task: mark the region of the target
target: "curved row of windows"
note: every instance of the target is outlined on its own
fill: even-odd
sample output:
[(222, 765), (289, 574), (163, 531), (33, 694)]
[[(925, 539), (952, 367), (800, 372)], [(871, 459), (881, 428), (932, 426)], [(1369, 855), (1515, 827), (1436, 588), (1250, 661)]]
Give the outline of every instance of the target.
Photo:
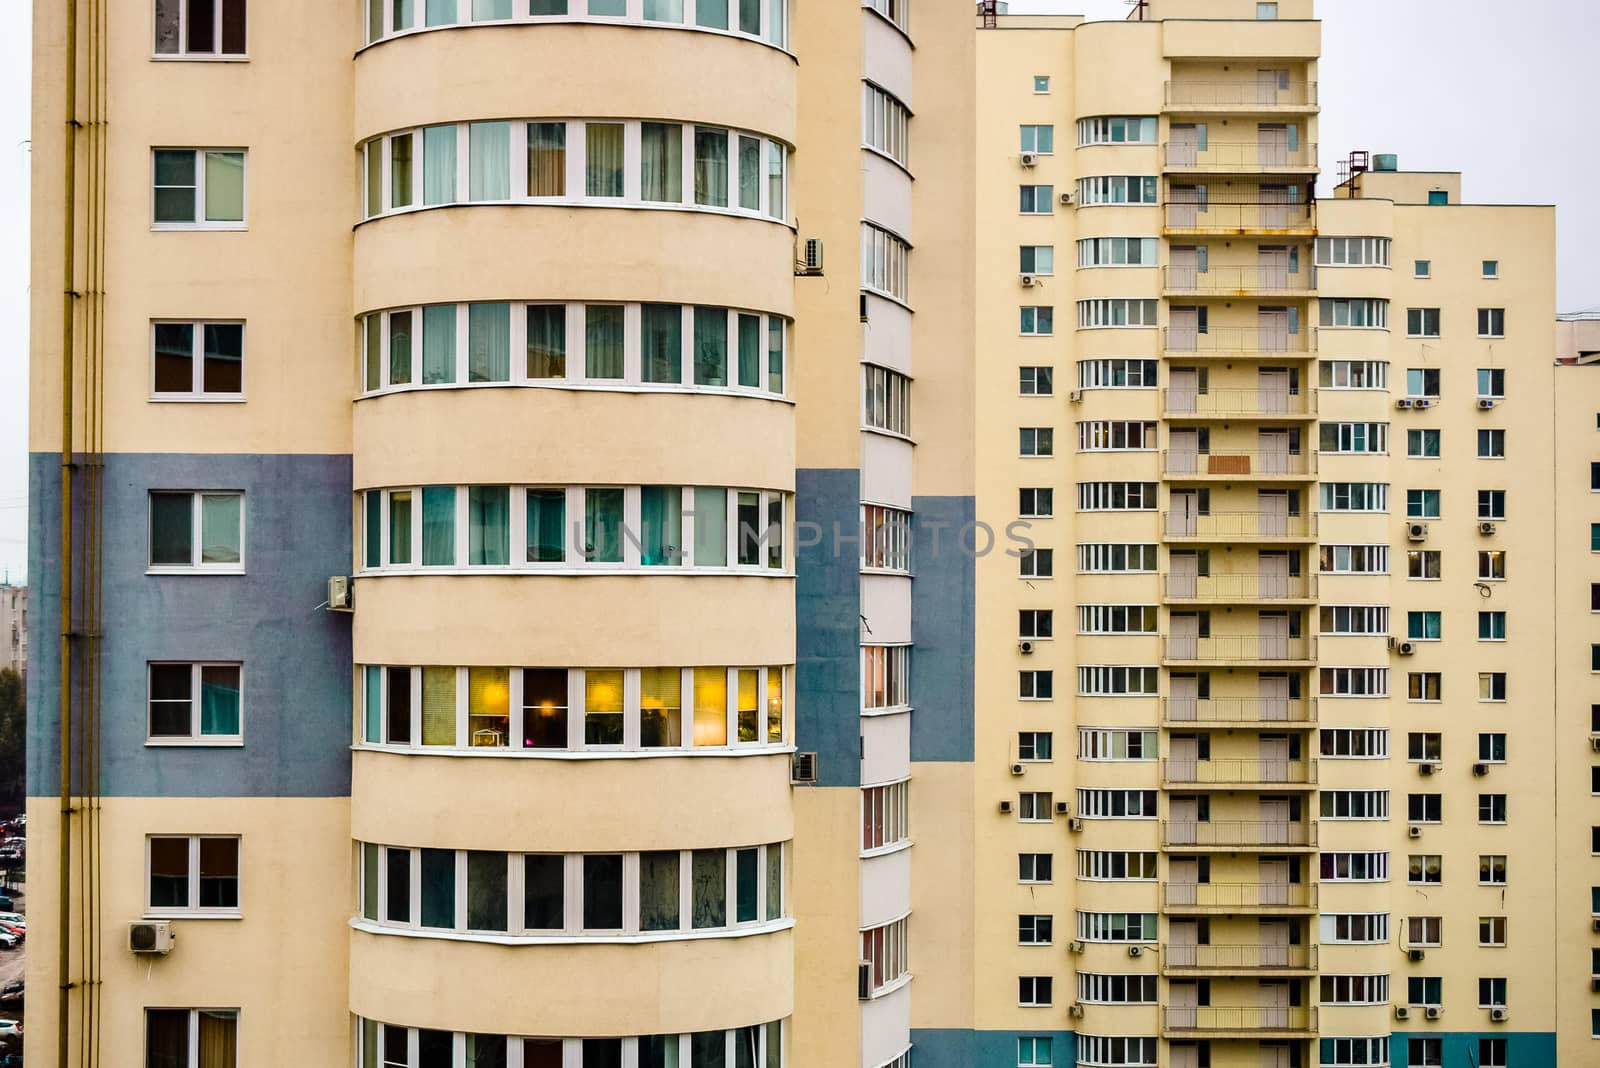
[(785, 220), (789, 146), (756, 133), (706, 125), (641, 121), (551, 119), (462, 122), (394, 132), (364, 141), (364, 214), (367, 218), (425, 207), (472, 203), (537, 203), (569, 205), (690, 208)]
[(366, 40), (368, 44), (417, 31), (452, 26), (523, 22), (586, 22), (658, 25), (729, 34), (786, 49), (788, 42), (788, 0), (367, 0)]
[(786, 735), (785, 667), (725, 667), (565, 668), (360, 665), (361, 741), (364, 745), (434, 752), (469, 750), (480, 753), (618, 751), (655, 752), (784, 746)]
[(487, 568), (519, 570), (654, 568), (784, 573), (786, 493), (780, 491), (698, 486), (610, 486), (598, 487), (450, 486), (446, 485), (363, 491), (362, 563), (368, 572), (410, 572), (432, 568)]
[(663, 1035), (587, 1038), (533, 1037), (454, 1032), (402, 1026), (360, 1018), (360, 1068), (624, 1068), (781, 1068), (785, 1064), (783, 1020), (734, 1029)]
[(642, 386), (783, 396), (784, 392), (787, 319), (781, 316), (718, 306), (643, 303), (523, 302), (513, 301), (429, 305), (372, 312), (360, 318), (363, 392), (441, 387), (513, 385), (590, 386)]
[(761, 927), (784, 919), (784, 846), (780, 843), (747, 847), (584, 854), (530, 853), (414, 848), (365, 843), (360, 845), (361, 919), (383, 928), (536, 939), (593, 936), (665, 936)]

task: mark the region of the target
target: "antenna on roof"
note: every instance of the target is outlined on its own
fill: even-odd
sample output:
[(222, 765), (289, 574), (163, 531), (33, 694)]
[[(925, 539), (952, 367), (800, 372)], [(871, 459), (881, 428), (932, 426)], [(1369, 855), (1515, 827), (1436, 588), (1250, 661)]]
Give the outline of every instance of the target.
[(1131, 20), (1136, 16), (1138, 21), (1144, 21), (1149, 4), (1149, 0), (1123, 0), (1136, 10), (1127, 17)]
[(1370, 152), (1363, 150), (1354, 150), (1349, 155), (1347, 159), (1338, 161), (1338, 182), (1342, 184), (1370, 170)]

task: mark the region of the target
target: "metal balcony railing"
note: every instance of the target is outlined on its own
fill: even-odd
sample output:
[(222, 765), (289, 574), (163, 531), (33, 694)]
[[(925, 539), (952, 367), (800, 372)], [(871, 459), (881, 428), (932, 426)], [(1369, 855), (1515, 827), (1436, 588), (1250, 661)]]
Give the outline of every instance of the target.
[(1295, 515), (1272, 512), (1248, 512), (1216, 512), (1199, 514), (1188, 512), (1166, 512), (1162, 517), (1165, 536), (1170, 539), (1187, 538), (1235, 541), (1253, 539), (1293, 538), (1311, 539), (1317, 536), (1316, 513)]
[(1201, 105), (1209, 107), (1239, 109), (1316, 106), (1318, 102), (1318, 83), (1310, 81), (1283, 87), (1279, 78), (1210, 80), (1179, 79), (1165, 82), (1164, 98), (1166, 105)]
[(1314, 205), (1310, 203), (1281, 201), (1234, 203), (1169, 201), (1163, 205), (1163, 224), (1168, 230), (1201, 234), (1217, 234), (1258, 232), (1273, 233), (1296, 230), (1311, 230), (1313, 223)]
[(1275, 847), (1298, 846), (1316, 846), (1317, 838), (1316, 823), (1268, 821), (1162, 821), (1161, 836), (1163, 846), (1242, 847), (1269, 849)]
[(1308, 661), (1315, 658), (1315, 639), (1311, 637), (1293, 637), (1270, 633), (1199, 636), (1169, 634), (1163, 638), (1163, 656), (1165, 660), (1251, 663), (1255, 662)]
[(1176, 786), (1199, 785), (1314, 785), (1317, 780), (1316, 761), (1263, 758), (1237, 758), (1198, 760), (1164, 758), (1161, 762), (1163, 783)]
[(1308, 451), (1297, 452), (1280, 450), (1267, 451), (1227, 449), (1214, 447), (1208, 452), (1162, 450), (1162, 477), (1179, 477), (1272, 478), (1276, 476), (1309, 476), (1316, 474), (1316, 453)]
[(1169, 600), (1189, 600), (1205, 602), (1261, 602), (1292, 599), (1308, 599), (1315, 596), (1316, 583), (1315, 574), (1294, 575), (1249, 573), (1229, 573), (1197, 576), (1170, 573), (1163, 577), (1165, 598)]
[(1311, 1006), (1169, 1006), (1163, 1006), (1163, 1026), (1168, 1032), (1237, 1032), (1280, 1031), (1310, 1032), (1315, 1030), (1315, 1009)]
[(1169, 293), (1248, 295), (1272, 296), (1311, 292), (1317, 287), (1315, 267), (1303, 266), (1300, 271), (1291, 272), (1286, 264), (1282, 266), (1238, 265), (1210, 265), (1203, 272), (1197, 265), (1170, 265), (1163, 268), (1164, 290)]
[(1296, 148), (1272, 142), (1225, 142), (1209, 141), (1203, 148), (1194, 142), (1169, 141), (1162, 144), (1162, 162), (1166, 168), (1228, 173), (1309, 172), (1317, 169), (1318, 147), (1315, 143), (1303, 143)]
[(1169, 697), (1163, 699), (1165, 721), (1200, 724), (1273, 723), (1308, 725), (1316, 722), (1316, 704), (1314, 700), (1265, 697), (1217, 698)]
[(1181, 418), (1185, 416), (1215, 417), (1219, 419), (1308, 415), (1316, 414), (1317, 390), (1283, 390), (1267, 387), (1239, 389), (1221, 389), (1169, 388), (1162, 390), (1163, 410), (1167, 418)]
[(1317, 904), (1317, 885), (1307, 883), (1162, 883), (1162, 896), (1163, 907), (1174, 908), (1188, 907), (1230, 909), (1315, 908)]
[(1300, 944), (1267, 945), (1261, 944), (1232, 945), (1212, 944), (1199, 945), (1163, 943), (1160, 947), (1161, 966), (1168, 971), (1197, 970), (1222, 970), (1315, 969), (1317, 965), (1317, 949), (1316, 945)]
[(1195, 325), (1163, 327), (1164, 351), (1171, 353), (1227, 356), (1280, 355), (1306, 355), (1315, 351), (1312, 332), (1303, 328), (1298, 333), (1291, 333), (1286, 319), (1261, 323), (1253, 327), (1213, 327), (1201, 333)]

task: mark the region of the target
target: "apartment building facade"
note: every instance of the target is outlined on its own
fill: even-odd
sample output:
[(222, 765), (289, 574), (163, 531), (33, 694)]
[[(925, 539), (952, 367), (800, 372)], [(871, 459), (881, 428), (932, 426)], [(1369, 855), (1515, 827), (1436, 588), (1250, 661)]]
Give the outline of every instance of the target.
[(28, 591), (26, 586), (0, 585), (0, 669), (11, 669), (26, 675), (28, 655)]

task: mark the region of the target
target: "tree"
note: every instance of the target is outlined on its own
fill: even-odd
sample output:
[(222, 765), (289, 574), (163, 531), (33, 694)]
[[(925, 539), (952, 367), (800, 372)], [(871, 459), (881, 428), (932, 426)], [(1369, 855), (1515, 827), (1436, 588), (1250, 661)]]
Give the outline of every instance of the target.
[(0, 803), (19, 812), (25, 801), (25, 743), (26, 737), (25, 706), (26, 702), (23, 678), (15, 669), (0, 670)]

